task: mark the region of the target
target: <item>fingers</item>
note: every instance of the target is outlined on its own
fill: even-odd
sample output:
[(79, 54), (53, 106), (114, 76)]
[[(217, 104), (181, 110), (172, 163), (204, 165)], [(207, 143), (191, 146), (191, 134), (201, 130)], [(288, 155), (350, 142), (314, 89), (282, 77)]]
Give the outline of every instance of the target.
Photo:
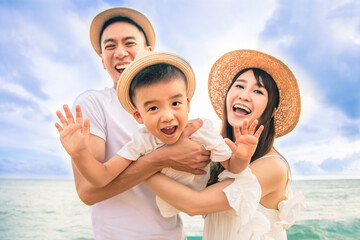
[(250, 120), (246, 119), (243, 121), (243, 125), (241, 131), (242, 135), (247, 135), (248, 133), (248, 125), (249, 121)]
[(87, 118), (84, 120), (83, 133), (88, 135), (89, 133), (90, 135), (90, 118)]
[(264, 128), (264, 127), (262, 124), (258, 129), (254, 135), (256, 138), (259, 138)]
[(78, 105), (77, 104), (75, 108), (76, 110), (76, 123), (82, 124), (82, 116), (81, 107)]
[(207, 150), (202, 146), (201, 147), (201, 156), (203, 159), (201, 160), (208, 160), (210, 156), (211, 152)]
[(200, 119), (196, 119), (196, 120), (190, 123), (188, 123), (182, 134), (184, 137), (188, 137), (198, 130), (203, 125), (203, 121)]
[(227, 145), (228, 145), (232, 152), (236, 152), (237, 147), (236, 144), (229, 139), (225, 138), (227, 139), (224, 140)]
[(60, 111), (56, 111), (56, 114), (59, 120), (60, 120), (60, 124), (61, 123), (63, 127), (65, 127), (69, 124), (68, 123), (66, 119)]
[(235, 125), (234, 128), (235, 140), (240, 138), (241, 137), (241, 133), (238, 125)]
[(250, 135), (254, 135), (255, 130), (258, 123), (258, 120), (254, 120), (249, 129), (249, 133)]
[(206, 161), (201, 161), (201, 162), (193, 166), (195, 168), (203, 168), (207, 166), (210, 162), (210, 160), (204, 160)]
[(60, 133), (64, 130), (63, 129), (60, 125), (61, 124), (55, 123), (55, 126), (59, 133)]
[(248, 119), (245, 119), (242, 126), (241, 131), (240, 131), (238, 126), (234, 126), (234, 130), (236, 139), (237, 139), (242, 135), (252, 135), (256, 137), (257, 138), (259, 138), (264, 128), (264, 126), (262, 125), (258, 128), (256, 132), (255, 131), (258, 124), (258, 120), (254, 120), (250, 126), (249, 128), (248, 125)]
[(67, 104), (64, 104), (63, 107), (67, 120), (68, 123), (74, 123), (74, 119), (72, 114)]

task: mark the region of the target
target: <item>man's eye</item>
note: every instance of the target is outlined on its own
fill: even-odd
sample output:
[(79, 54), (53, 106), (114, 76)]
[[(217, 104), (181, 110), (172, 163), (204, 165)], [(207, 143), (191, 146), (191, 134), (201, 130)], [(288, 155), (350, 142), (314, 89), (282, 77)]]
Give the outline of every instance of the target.
[(126, 46), (132, 46), (136, 45), (136, 42), (126, 42), (126, 44), (125, 42)]
[(149, 108), (148, 111), (156, 111), (158, 108), (154, 106), (154, 107)]
[(110, 50), (115, 48), (115, 45), (111, 44), (112, 45), (107, 45), (106, 44), (105, 49)]

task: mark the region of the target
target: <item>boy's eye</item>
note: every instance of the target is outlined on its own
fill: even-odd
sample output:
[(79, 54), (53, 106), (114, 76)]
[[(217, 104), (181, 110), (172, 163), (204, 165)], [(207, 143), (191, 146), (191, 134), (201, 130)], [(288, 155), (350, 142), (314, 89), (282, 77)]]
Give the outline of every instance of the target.
[(181, 104), (179, 101), (176, 101), (172, 103), (173, 106), (177, 106)]
[(149, 108), (148, 111), (156, 111), (158, 108), (154, 106), (154, 107)]

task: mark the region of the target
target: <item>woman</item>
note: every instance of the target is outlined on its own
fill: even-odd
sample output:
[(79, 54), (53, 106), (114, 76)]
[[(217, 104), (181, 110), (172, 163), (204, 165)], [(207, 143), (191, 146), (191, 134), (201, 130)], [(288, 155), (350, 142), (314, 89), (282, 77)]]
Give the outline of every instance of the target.
[(274, 139), (292, 131), (298, 122), (300, 114), (300, 95), (296, 79), (288, 67), (276, 58), (258, 51), (248, 50), (237, 50), (226, 54), (216, 61), (210, 73), (209, 80), (209, 95), (213, 106), (219, 117), (223, 120), (222, 135), (235, 142), (234, 126), (241, 125), (247, 118), (250, 126), (257, 118), (264, 129), (260, 137), (256, 150), (251, 159), (249, 167), (239, 174), (234, 174), (215, 164), (212, 170), (211, 185), (201, 192), (196, 192), (161, 175), (157, 174), (147, 180), (147, 185), (159, 196), (180, 210), (190, 215), (207, 214), (205, 218), (204, 239), (287, 239), (285, 230), (293, 224), (297, 213), (303, 206), (303, 199), (301, 195), (293, 196), (289, 187), (290, 173), (289, 163), (274, 149)]

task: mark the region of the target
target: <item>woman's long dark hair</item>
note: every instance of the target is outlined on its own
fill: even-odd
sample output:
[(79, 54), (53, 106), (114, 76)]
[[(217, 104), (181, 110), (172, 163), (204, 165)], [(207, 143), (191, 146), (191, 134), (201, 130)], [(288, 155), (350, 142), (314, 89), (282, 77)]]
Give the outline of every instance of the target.
[[(252, 70), (256, 79), (258, 86), (263, 86), (267, 90), (268, 94), (268, 102), (266, 107), (263, 113), (260, 118), (258, 126), (264, 125), (264, 129), (261, 135), (255, 152), (251, 159), (250, 163), (263, 156), (271, 150), (275, 138), (275, 134), (274, 117), (273, 118), (274, 110), (278, 107), (279, 101), (279, 92), (276, 84), (272, 77), (268, 73), (263, 70), (256, 68), (249, 68), (243, 70), (236, 74), (229, 87), (226, 94), (223, 115), (221, 135), (225, 138), (229, 138), (230, 140), (235, 141), (234, 130), (232, 126), (228, 122), (226, 101), (227, 95), (232, 86), (239, 76), (248, 71)], [(217, 182), (218, 176), (224, 169), (219, 163), (213, 163), (212, 167), (210, 181), (209, 179), (208, 186)]]

